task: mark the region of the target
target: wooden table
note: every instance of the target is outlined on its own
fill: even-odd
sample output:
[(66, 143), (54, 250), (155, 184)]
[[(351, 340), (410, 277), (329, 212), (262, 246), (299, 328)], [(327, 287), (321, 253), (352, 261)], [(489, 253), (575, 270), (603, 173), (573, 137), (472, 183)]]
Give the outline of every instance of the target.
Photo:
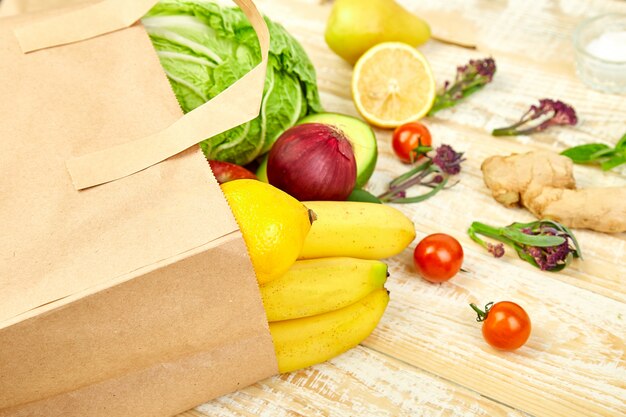
[[(413, 416), (546, 416), (581, 417), (626, 415), (626, 234), (607, 235), (581, 230), (576, 232), (586, 257), (561, 273), (543, 273), (509, 253), (499, 260), (492, 257), (466, 237), (466, 229), (474, 219), (502, 225), (517, 221), (533, 220), (524, 209), (506, 209), (495, 202), (483, 184), (479, 166), (486, 156), (539, 149), (559, 149), (596, 140), (615, 143), (626, 130), (626, 97), (589, 91), (574, 75), (571, 31), (583, 18), (611, 11), (626, 13), (626, 2), (617, 0), (506, 1), (502, 0), (405, 0), (400, 3), (430, 22), (437, 36), (477, 46), (477, 51), (432, 41), (420, 48), (429, 60), (439, 84), (454, 77), (455, 68), (472, 58), (495, 57), (498, 69), (493, 83), (461, 104), (425, 120), (437, 144), (446, 143), (467, 153), (460, 184), (423, 203), (399, 206), (415, 223), (418, 238), (407, 250), (389, 261), (391, 302), (377, 330), (358, 347), (326, 363), (297, 372), (271, 378), (183, 413), (178, 417), (227, 416), (279, 417), (284, 416), (380, 417)], [(350, 96), (351, 67), (330, 51), (322, 38), (331, 3), (314, 0), (254, 0), (267, 15), (283, 24), (302, 44), (315, 64), (323, 104), (328, 111), (357, 115)], [(482, 340), (480, 326), (468, 304), (512, 299), (525, 307), (532, 319), (533, 330), (529, 343), (514, 353), (494, 351)], [(425, 282), (413, 271), (412, 252), (417, 241), (434, 231), (451, 234), (462, 242), (465, 252), (464, 271), (445, 284), (436, 285)], [(531, 137), (496, 139), (489, 134), (491, 129), (510, 124), (540, 98), (560, 99), (575, 106), (581, 120), (575, 128), (556, 128)], [(367, 189), (377, 194), (390, 179), (407, 169), (390, 153), (390, 131), (378, 130), (379, 162)], [(580, 187), (626, 185), (626, 169), (605, 174), (598, 169), (577, 166), (574, 173)]]
[[(602, 94), (589, 89), (576, 78), (573, 66), (572, 30), (583, 18), (610, 11), (626, 12), (626, 2), (614, 0), (510, 1), (480, 0), (404, 0), (403, 6), (430, 21), (436, 35), (478, 45), (477, 51), (432, 41), (419, 48), (430, 62), (439, 85), (454, 76), (455, 68), (473, 58), (494, 57), (499, 67), (493, 83), (458, 106), (425, 120), (436, 143), (447, 143), (467, 153), (460, 184), (423, 203), (397, 206), (414, 220), (418, 238), (405, 252), (389, 260), (391, 302), (378, 328), (362, 345), (324, 364), (266, 380), (183, 413), (178, 417), (223, 416), (357, 416), (582, 416), (626, 416), (626, 234), (609, 235), (576, 230), (586, 259), (557, 274), (539, 271), (510, 253), (496, 260), (470, 240), (465, 232), (473, 219), (501, 225), (534, 219), (524, 209), (506, 209), (494, 201), (483, 183), (479, 165), (489, 155), (540, 149), (557, 150), (591, 141), (616, 142), (626, 130), (626, 96)], [(329, 50), (322, 36), (332, 3), (315, 0), (255, 0), (264, 13), (285, 26), (301, 42), (316, 66), (323, 106), (329, 111), (357, 115), (350, 96), (351, 67)], [(480, 327), (467, 303), (484, 304), (489, 301), (513, 300), (527, 308), (534, 326), (529, 343), (514, 353), (495, 352), (482, 340)], [(465, 270), (445, 284), (433, 285), (416, 276), (412, 264), (412, 249), (421, 238), (432, 232), (445, 232), (458, 238), (465, 249)], [(491, 129), (510, 124), (540, 98), (560, 99), (575, 106), (581, 120), (575, 128), (555, 128), (531, 137), (496, 139), (489, 134)], [(390, 153), (390, 131), (376, 130), (380, 154), (377, 169), (367, 188), (376, 193), (381, 191), (388, 180), (407, 169)], [(576, 166), (575, 175), (579, 186), (626, 185), (626, 171), (603, 173), (599, 169)]]

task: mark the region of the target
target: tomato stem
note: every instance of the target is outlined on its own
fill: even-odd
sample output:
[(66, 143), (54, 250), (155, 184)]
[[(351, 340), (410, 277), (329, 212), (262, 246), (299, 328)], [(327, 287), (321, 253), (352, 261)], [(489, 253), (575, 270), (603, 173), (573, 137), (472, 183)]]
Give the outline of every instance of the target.
[(490, 310), (494, 303), (490, 302), (485, 305), (484, 310), (484, 312), (473, 303), (470, 303), (470, 306), (477, 314), (476, 322), (481, 322), (485, 320), (486, 319), (488, 315)]
[(427, 153), (433, 150), (433, 147), (428, 145), (424, 145), (422, 142), (421, 134), (418, 140), (418, 146), (413, 149), (410, 154), (410, 162), (413, 163), (417, 161), (421, 156), (423, 156), (427, 157)]

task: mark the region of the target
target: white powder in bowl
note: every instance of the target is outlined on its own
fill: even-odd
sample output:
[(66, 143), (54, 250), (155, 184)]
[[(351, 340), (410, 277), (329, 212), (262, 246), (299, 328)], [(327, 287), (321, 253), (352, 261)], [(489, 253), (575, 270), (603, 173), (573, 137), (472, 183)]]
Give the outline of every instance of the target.
[(626, 31), (620, 31), (618, 32), (607, 32), (592, 40), (586, 47), (587, 52), (597, 57), (607, 61), (618, 62), (622, 62), (626, 61)]

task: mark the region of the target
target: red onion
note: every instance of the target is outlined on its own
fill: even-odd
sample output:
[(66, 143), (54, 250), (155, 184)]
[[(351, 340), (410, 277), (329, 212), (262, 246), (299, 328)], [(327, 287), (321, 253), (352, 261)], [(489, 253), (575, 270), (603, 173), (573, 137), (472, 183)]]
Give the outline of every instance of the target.
[(283, 133), (274, 144), (269, 154), (267, 172), (269, 183), (279, 188), (301, 201), (326, 200), (345, 200), (354, 188), (356, 179), (356, 163), (352, 146), (342, 131), (334, 126), (317, 123), (307, 123), (292, 127)]

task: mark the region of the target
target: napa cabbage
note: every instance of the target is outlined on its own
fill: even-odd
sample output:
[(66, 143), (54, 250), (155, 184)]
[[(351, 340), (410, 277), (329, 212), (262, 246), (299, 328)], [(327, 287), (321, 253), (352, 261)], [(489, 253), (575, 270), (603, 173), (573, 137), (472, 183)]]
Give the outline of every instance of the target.
[[(244, 75), (261, 61), (260, 50), (256, 34), (241, 9), (221, 6), (215, 3), (186, 0), (162, 0), (141, 20), (148, 33), (175, 94), (184, 112), (188, 112), (214, 97)], [(305, 115), (322, 111), (317, 88), (315, 70), (303, 47), (280, 25), (265, 17), (271, 35), (269, 58), (260, 115), (255, 119), (206, 140), (199, 144), (207, 158), (231, 162), (243, 165), (248, 163), (269, 150), (279, 135)]]

